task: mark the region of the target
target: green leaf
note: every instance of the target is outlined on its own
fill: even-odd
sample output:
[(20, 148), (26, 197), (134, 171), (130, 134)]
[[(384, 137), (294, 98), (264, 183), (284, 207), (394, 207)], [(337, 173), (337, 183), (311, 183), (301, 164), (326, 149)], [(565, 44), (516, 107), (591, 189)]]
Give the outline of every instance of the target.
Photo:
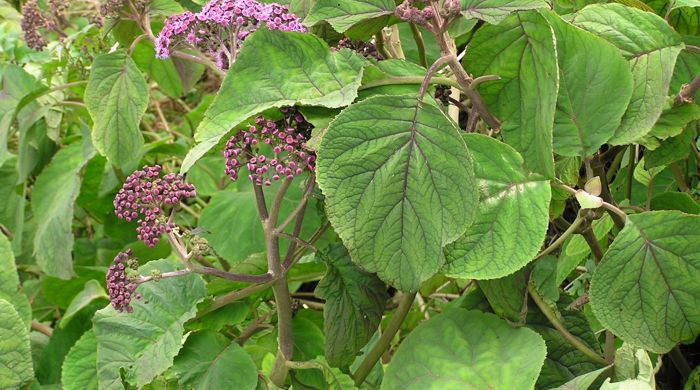
[(179, 98), (183, 93), (183, 83), (172, 59), (160, 59), (156, 58), (154, 46), (149, 40), (137, 45), (132, 54), (132, 57), (136, 65), (151, 78), (156, 81), (158, 85), (164, 93), (173, 98)]
[(541, 8), (549, 8), (549, 4), (544, 0), (517, 0), (513, 1), (505, 0), (461, 0), (462, 11), (462, 15), (470, 19), (474, 18), (479, 19), (491, 24), (498, 24), (513, 12)]
[(524, 318), (526, 313), (527, 283), (525, 272), (521, 271), (510, 275), (497, 279), (479, 281), (478, 285), (482, 290), (495, 314), (504, 319), (515, 324), (524, 323)]
[(603, 367), (603, 368), (580, 375), (572, 379), (558, 387), (552, 390), (588, 390), (590, 386), (594, 383), (603, 372), (609, 369), (609, 367)]
[[(553, 133), (554, 149), (557, 154), (565, 156), (590, 156), (612, 137), (622, 118), (632, 94), (632, 76), (627, 62), (616, 47), (604, 40), (586, 31), (570, 25), (554, 14), (542, 12), (549, 21), (555, 33), (560, 78), (559, 93)], [(615, 99), (609, 99), (611, 90), (615, 91)]]
[[(567, 256), (579, 257), (584, 256), (590, 253), (590, 248), (581, 234), (576, 234), (571, 237), (566, 246), (564, 252)], [(593, 221), (592, 224), (592, 229), (595, 236), (598, 241), (604, 241), (610, 231), (615, 224), (609, 214), (604, 214), (601, 218)]]
[(660, 115), (665, 105), (669, 86), (677, 57), (683, 47), (680, 37), (664, 20), (655, 14), (619, 4), (595, 4), (585, 8), (574, 16), (573, 24), (598, 35), (615, 45), (629, 61), (633, 77), (634, 87), (630, 103), (623, 117), (622, 122), (609, 142), (615, 145), (621, 145), (637, 141), (649, 132)]
[(185, 388), (191, 388), (200, 390), (232, 388), (244, 390), (256, 388), (258, 373), (254, 362), (248, 353), (234, 341), (229, 340), (221, 334), (213, 331), (201, 331), (189, 336), (182, 349), (176, 359), (172, 370), (179, 379), (179, 384)]
[(305, 26), (310, 27), (322, 21), (326, 21), (337, 31), (341, 33), (345, 32), (352, 27), (362, 22), (365, 24), (372, 18), (371, 25), (380, 28), (388, 22), (390, 16), (394, 16), (395, 4), (394, 0), (344, 0), (340, 2), (336, 0), (317, 0), (315, 4), (304, 21)]
[(96, 57), (93, 63), (89, 81), (86, 88), (84, 100), (94, 123), (92, 134), (93, 143), (100, 154), (106, 156), (111, 163), (119, 167), (123, 167), (138, 160), (144, 141), (139, 128), (140, 121), (148, 105), (149, 89), (144, 77), (132, 59), (123, 50), (107, 54), (102, 54)]
[(403, 291), (416, 291), (423, 281), (435, 274), (445, 263), (442, 247), (458, 238), (471, 223), (476, 209), (477, 195), (471, 159), (469, 152), (456, 127), (437, 107), (429, 103), (419, 104), (415, 96), (378, 96), (356, 103), (345, 110), (331, 123), (318, 151), (318, 182), (325, 196), (328, 218), (348, 249), (354, 261), (370, 272), (377, 272), (379, 277)]
[(446, 275), (460, 278), (493, 279), (511, 274), (524, 266), (535, 256), (542, 245), (547, 228), (551, 190), (548, 182), (537, 175), (531, 175), (523, 167), (524, 163), (522, 157), (512, 148), (492, 138), (476, 134), (471, 134), (464, 137), (475, 161), (475, 171), (480, 197), (476, 220), (458, 240), (446, 247), (447, 266), (442, 270)]
[(28, 328), (12, 305), (4, 299), (0, 298), (0, 388), (11, 388), (19, 385), (32, 379), (34, 375), (33, 371), (32, 358), (30, 347)]
[(544, 340), (535, 332), (526, 328), (513, 328), (493, 314), (454, 308), (434, 317), (418, 326), (401, 344), (388, 366), (381, 390), (464, 389), (532, 389), (542, 366), (546, 351)]
[(84, 152), (82, 143), (73, 143), (59, 151), (39, 176), (33, 189), (31, 205), (37, 220), (37, 228), (34, 238), (34, 253), (38, 264), (47, 275), (68, 279), (74, 275), (72, 261), (72, 252), (74, 240), (72, 227), (74, 204), (80, 190), (81, 181), (80, 172), (94, 152)]
[(327, 252), (320, 254), (321, 259), (327, 264), (328, 269), (326, 274), (317, 285), (315, 292), (319, 297), (326, 300), (324, 309), (325, 357), (332, 366), (341, 367), (350, 365), (355, 359), (356, 354), (362, 349), (377, 331), (389, 297), (386, 291), (386, 285), (374, 275), (363, 271), (353, 264), (347, 251), (342, 245), (336, 245)]
[(692, 341), (700, 332), (700, 284), (695, 282), (700, 279), (700, 250), (697, 243), (700, 238), (700, 218), (675, 211), (655, 211), (628, 216), (626, 225), (609, 248), (592, 278), (590, 293), (593, 311), (600, 322), (623, 340), (656, 353), (666, 353), (679, 342)]
[(504, 139), (524, 156), (526, 166), (530, 171), (539, 173), (549, 178), (554, 177), (553, 142), (552, 136), (559, 82), (555, 41), (552, 29), (545, 18), (536, 11), (526, 11), (513, 14), (497, 25), (487, 25), (479, 29), (470, 43), (465, 60), (466, 69), (476, 76), (494, 74), (500, 76), (500, 80), (480, 84), (479, 89), (486, 103), (503, 122), (502, 127)]
[(651, 210), (678, 210), (690, 214), (700, 214), (700, 205), (690, 194), (683, 192), (664, 192), (655, 196), (651, 200)]
[(361, 80), (364, 61), (350, 50), (343, 50), (332, 53), (325, 42), (312, 34), (272, 31), (262, 28), (247, 38), (238, 58), (226, 77), (218, 94), (207, 111), (195, 134), (198, 145), (189, 152), (183, 163), (181, 170), (185, 172), (235, 126), (252, 116), (270, 108), (295, 105), (315, 105), (332, 108), (346, 106), (354, 100)]
[(27, 298), (22, 292), (18, 291), (20, 283), (10, 241), (6, 237), (5, 235), (0, 233), (0, 298), (12, 303), (15, 309), (26, 325), (27, 330), (31, 321), (32, 317), (31, 307)]
[(94, 390), (98, 389), (97, 363), (97, 340), (93, 330), (89, 330), (75, 343), (66, 356), (62, 368), (61, 382), (64, 390)]
[(84, 289), (73, 298), (60, 321), (60, 327), (64, 328), (78, 312), (89, 305), (95, 300), (101, 299), (105, 300), (109, 300), (109, 296), (99, 282), (93, 279), (85, 283)]
[[(206, 296), (206, 290), (202, 278), (198, 275), (191, 274), (182, 277), (164, 279), (158, 282), (150, 282), (139, 286), (137, 291), (143, 295), (143, 300), (132, 300), (133, 313), (118, 313), (110, 306), (97, 312), (93, 320), (98, 345), (97, 356), (98, 378), (101, 389), (124, 389), (120, 375), (120, 369), (126, 369), (126, 380), (139, 387), (151, 382), (154, 378), (172, 365), (173, 359), (181, 348), (184, 330), (183, 324), (196, 314), (196, 304)], [(144, 274), (149, 274), (151, 270), (159, 270), (165, 272), (174, 270), (174, 262), (167, 260), (151, 261), (139, 269)]]
[(646, 169), (665, 166), (674, 162), (685, 159), (689, 156), (690, 150), (693, 146), (694, 139), (697, 133), (697, 129), (694, 123), (691, 123), (681, 134), (665, 141), (657, 148), (653, 150), (649, 150), (644, 154), (645, 166)]
[(681, 134), (686, 127), (692, 122), (700, 119), (700, 105), (694, 104), (683, 104), (685, 105), (675, 106), (664, 111), (659, 118), (650, 132), (644, 139), (644, 143), (647, 149), (655, 149), (659, 146), (660, 142), (667, 139)]
[(325, 359), (326, 358), (320, 356), (311, 361), (302, 362), (296, 365), (295, 369), (299, 369), (303, 370), (308, 369), (318, 369), (322, 371), (328, 390), (356, 390), (357, 388), (354, 384), (353, 380), (349, 375), (344, 373), (337, 368), (331, 367)]

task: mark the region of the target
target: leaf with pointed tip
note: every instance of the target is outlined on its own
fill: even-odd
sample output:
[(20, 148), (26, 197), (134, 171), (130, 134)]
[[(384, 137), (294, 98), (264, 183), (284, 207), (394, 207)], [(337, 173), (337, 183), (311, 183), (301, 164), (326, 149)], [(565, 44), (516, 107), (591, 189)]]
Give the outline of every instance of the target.
[(334, 108), (348, 105), (356, 98), (361, 79), (364, 62), (359, 56), (349, 50), (331, 51), (325, 42), (314, 35), (305, 33), (273, 31), (264, 28), (257, 31), (247, 38), (235, 63), (225, 78), (218, 94), (205, 113), (202, 121), (196, 130), (195, 139), (198, 143), (188, 154), (183, 162), (181, 171), (185, 172), (200, 158), (213, 147), (233, 128), (252, 116), (270, 108), (295, 105), (313, 105)]
[[(133, 313), (118, 313), (110, 306), (96, 312), (93, 320), (95, 333), (97, 338), (97, 357), (98, 378), (101, 389), (114, 390), (124, 389), (121, 379), (120, 369), (125, 369), (127, 381), (139, 387), (149, 383), (173, 364), (173, 359), (181, 348), (184, 331), (184, 323), (195, 316), (197, 304), (207, 295), (204, 282), (199, 275), (191, 274), (185, 276), (165, 279), (140, 285), (137, 290), (144, 298), (140, 300), (132, 300)], [(172, 271), (176, 262), (168, 260), (157, 260), (148, 263), (140, 268), (141, 273), (149, 274), (151, 270), (158, 270), (162, 272)]]
[(436, 273), (446, 261), (441, 248), (459, 237), (473, 220), (476, 209), (477, 194), (470, 154), (455, 124), (433, 103), (419, 104), (415, 96), (377, 96), (361, 101), (344, 110), (330, 125), (318, 151), (318, 183), (325, 196), (328, 218), (348, 249), (354, 261), (370, 272), (376, 272), (381, 279), (404, 291), (416, 291), (421, 283)]
[(126, 51), (121, 50), (116, 52), (98, 55), (92, 64), (90, 78), (85, 91), (84, 101), (93, 120), (92, 139), (96, 149), (112, 163), (118, 167), (123, 167), (139, 158), (144, 141), (139, 128), (139, 123), (148, 105), (149, 93), (148, 86), (141, 72)]
[(487, 104), (502, 121), (502, 128), (505, 141), (521, 153), (529, 170), (550, 178), (554, 177), (553, 140), (552, 136), (558, 91), (559, 79), (554, 34), (547, 20), (536, 10), (512, 14), (497, 25), (486, 25), (479, 29), (470, 43), (464, 62), (467, 70), (478, 76), (493, 74), (500, 76), (500, 80), (479, 84), (479, 90)]
[(551, 191), (548, 181), (537, 175), (529, 174), (523, 166), (524, 162), (521, 156), (511, 147), (495, 139), (477, 134), (463, 136), (475, 161), (475, 170), (480, 196), (476, 220), (459, 239), (445, 248), (447, 262), (443, 270), (446, 275), (459, 278), (492, 279), (499, 278), (511, 274), (526, 265), (537, 253), (542, 245), (549, 221), (548, 217)]
[(606, 253), (592, 278), (590, 294), (593, 311), (600, 322), (623, 340), (656, 353), (666, 353), (679, 342), (692, 341), (700, 332), (700, 283), (700, 249), (697, 244), (700, 239), (700, 217), (673, 211), (655, 211), (628, 216), (626, 224)]
[(424, 322), (411, 332), (401, 344), (389, 364), (381, 389), (387, 390), (460, 389), (467, 390), (484, 388), (523, 390), (533, 388), (545, 358), (546, 350), (544, 340), (535, 332), (526, 328), (513, 328), (493, 314), (454, 308)]
[(84, 289), (77, 294), (71, 301), (59, 323), (60, 327), (63, 329), (78, 312), (89, 305), (94, 301), (100, 299), (109, 300), (109, 296), (97, 280), (91, 279), (84, 284)]
[(575, 15), (572, 22), (582, 28), (600, 36), (616, 46), (629, 61), (634, 83), (631, 100), (620, 125), (609, 142), (614, 145), (621, 145), (637, 141), (651, 131), (654, 124), (661, 114), (667, 99), (667, 94), (677, 57), (683, 47), (683, 43), (679, 35), (660, 17), (652, 13), (619, 4), (596, 4), (586, 7)]
[(548, 8), (549, 4), (544, 0), (461, 0), (461, 12), (463, 16), (469, 19), (476, 18), (491, 24), (498, 24), (509, 15), (513, 12), (541, 8)]

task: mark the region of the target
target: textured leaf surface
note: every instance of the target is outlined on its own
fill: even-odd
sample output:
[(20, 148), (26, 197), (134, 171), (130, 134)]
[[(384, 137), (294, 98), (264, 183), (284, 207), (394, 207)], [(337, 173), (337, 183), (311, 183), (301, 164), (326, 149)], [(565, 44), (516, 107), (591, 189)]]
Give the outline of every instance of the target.
[(477, 195), (471, 159), (466, 146), (454, 124), (434, 105), (427, 103), (419, 106), (415, 96), (381, 96), (367, 99), (344, 110), (330, 125), (318, 153), (318, 182), (325, 196), (328, 218), (350, 252), (353, 260), (369, 271), (378, 273), (379, 277), (404, 291), (415, 291), (422, 282), (437, 272), (445, 262), (442, 247), (458, 238), (472, 221), (476, 209)]
[(551, 192), (548, 182), (538, 175), (529, 175), (523, 166), (523, 159), (513, 148), (492, 138), (476, 134), (471, 134), (464, 137), (475, 162), (475, 172), (480, 193), (480, 200), (475, 221), (459, 239), (446, 247), (447, 266), (442, 270), (448, 275), (461, 278), (492, 279), (508, 275), (523, 267), (536, 255), (543, 241), (548, 224), (548, 217)]
[(700, 281), (700, 250), (697, 244), (700, 239), (700, 218), (675, 211), (655, 211), (629, 216), (625, 226), (607, 251), (591, 281), (591, 302), (595, 315), (603, 325), (625, 341), (657, 353), (667, 353), (677, 342), (693, 340), (700, 331)]
[(434, 317), (418, 326), (401, 344), (391, 361), (381, 386), (382, 390), (467, 389), (532, 389), (542, 366), (546, 352), (545, 343), (538, 334), (527, 328), (513, 328), (493, 314), (454, 308)]
[(473, 18), (480, 19), (492, 24), (498, 24), (510, 14), (515, 11), (519, 11), (540, 8), (546, 8), (550, 6), (545, 0), (517, 0), (513, 1), (505, 0), (461, 0), (462, 10), (462, 14), (467, 18)]
[(100, 299), (109, 300), (109, 296), (100, 283), (96, 280), (92, 279), (85, 283), (84, 289), (77, 294), (71, 301), (63, 316), (60, 321), (60, 326), (65, 327), (74, 316), (80, 311), (89, 305), (94, 301)]
[[(141, 285), (137, 290), (143, 296), (142, 300), (132, 300), (133, 313), (118, 313), (110, 306), (97, 312), (93, 320), (98, 346), (98, 378), (101, 389), (123, 389), (119, 369), (126, 368), (126, 379), (137, 386), (143, 386), (172, 365), (174, 357), (181, 348), (184, 330), (183, 323), (195, 316), (196, 305), (206, 294), (204, 282), (199, 275), (191, 274), (183, 277), (170, 278)], [(140, 269), (143, 274), (149, 274), (150, 270), (157, 269), (163, 272), (174, 270), (174, 262), (167, 260), (159, 260), (148, 263)]]
[(381, 18), (384, 20), (377, 21), (379, 25), (386, 23), (389, 17), (393, 15), (395, 8), (395, 2), (392, 0), (346, 0), (342, 1), (332, 0), (318, 0), (304, 21), (304, 25), (312, 26), (321, 21), (326, 21), (337, 31), (343, 33), (353, 26), (368, 19)]
[(0, 234), (0, 299), (3, 299), (12, 304), (17, 312), (28, 328), (32, 318), (32, 311), (27, 296), (18, 290), (20, 284), (11, 244), (4, 234)]
[(355, 99), (362, 75), (363, 61), (356, 55), (348, 50), (332, 53), (325, 42), (312, 34), (272, 31), (262, 28), (247, 38), (236, 62), (225, 78), (220, 90), (197, 129), (195, 136), (198, 145), (190, 151), (183, 162), (182, 171), (186, 171), (230, 130), (248, 118), (269, 108), (296, 105), (316, 105), (326, 107), (341, 107), (349, 104)]
[(37, 230), (34, 237), (34, 253), (37, 263), (47, 275), (68, 279), (74, 275), (72, 262), (72, 252), (74, 240), (72, 229), (74, 203), (80, 191), (81, 182), (80, 171), (90, 158), (93, 153), (84, 154), (82, 143), (73, 143), (59, 151), (38, 177), (32, 192), (32, 207), (37, 220)]
[[(632, 93), (633, 83), (629, 65), (617, 48), (603, 39), (565, 22), (553, 13), (544, 13), (552, 26), (556, 39), (557, 54), (560, 76), (559, 93), (553, 133), (554, 149), (557, 154), (565, 156), (590, 156), (608, 141), (620, 124)], [(615, 99), (610, 99), (610, 90), (615, 90)]]
[(153, 44), (149, 41), (145, 41), (137, 46), (133, 52), (132, 57), (137, 66), (151, 78), (156, 81), (163, 92), (169, 96), (175, 98), (179, 98), (183, 93), (183, 83), (177, 70), (173, 59), (161, 59), (157, 58)]
[(525, 11), (511, 15), (498, 25), (488, 25), (479, 29), (470, 43), (465, 60), (466, 69), (476, 76), (491, 74), (499, 75), (501, 80), (480, 84), (479, 89), (488, 105), (502, 121), (503, 134), (506, 141), (523, 155), (527, 168), (550, 178), (554, 176), (553, 143), (552, 135), (558, 90), (558, 76), (557, 57), (553, 32), (545, 18), (536, 11)]
[(84, 101), (93, 120), (92, 139), (95, 146), (101, 155), (106, 156), (111, 163), (119, 167), (124, 166), (135, 161), (139, 158), (144, 141), (138, 125), (148, 105), (149, 89), (144, 77), (132, 59), (123, 50), (97, 56), (92, 64), (92, 69), (85, 93)]
[(98, 389), (97, 363), (97, 340), (94, 331), (89, 330), (77, 341), (66, 356), (62, 368), (61, 382), (63, 386), (64, 390), (94, 390)]
[(315, 292), (319, 297), (326, 300), (324, 308), (325, 357), (332, 366), (340, 367), (350, 365), (355, 360), (355, 356), (373, 336), (376, 332), (384, 312), (388, 295), (386, 291), (386, 285), (374, 275), (360, 269), (352, 263), (349, 255), (344, 247), (337, 245), (327, 253), (322, 253), (321, 257), (328, 267), (327, 273), (317, 286)]
[(683, 47), (680, 37), (664, 20), (655, 14), (619, 4), (597, 4), (586, 7), (574, 16), (573, 23), (580, 27), (596, 34), (607, 40), (620, 49), (623, 55), (628, 59), (633, 76), (634, 87), (630, 102), (621, 123), (610, 142), (616, 146), (636, 141), (648, 133), (661, 114), (667, 98), (666, 94), (668, 90), (677, 57)]
[(522, 271), (497, 279), (479, 281), (478, 284), (488, 301), (495, 314), (504, 319), (513, 323), (519, 323), (524, 322), (524, 316), (527, 311), (522, 308), (528, 308), (524, 305), (527, 294), (527, 282), (525, 272)]
[(10, 388), (15, 387), (33, 378), (33, 365), (29, 339), (28, 328), (15, 309), (12, 304), (0, 298), (0, 388)]
[(258, 375), (256, 366), (249, 354), (234, 341), (229, 340), (221, 334), (213, 331), (202, 331), (189, 336), (183, 348), (177, 357), (173, 369), (174, 373), (178, 376), (180, 385), (186, 388), (191, 388), (201, 390), (214, 390), (227, 388), (245, 390), (252, 390), (256, 388)]

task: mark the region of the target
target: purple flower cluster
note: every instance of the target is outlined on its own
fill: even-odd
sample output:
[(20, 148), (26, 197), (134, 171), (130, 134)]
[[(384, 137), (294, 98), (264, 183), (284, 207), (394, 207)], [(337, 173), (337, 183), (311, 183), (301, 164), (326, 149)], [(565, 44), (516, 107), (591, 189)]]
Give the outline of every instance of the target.
[(130, 249), (125, 252), (119, 252), (115, 258), (113, 264), (108, 270), (106, 275), (106, 279), (110, 300), (114, 308), (119, 312), (127, 311), (129, 313), (133, 311), (133, 307), (130, 304), (132, 298), (141, 299), (140, 293), (134, 293), (138, 285), (129, 274), (130, 272), (135, 273), (138, 268), (138, 262), (132, 258), (132, 251)]
[(166, 19), (164, 27), (156, 40), (156, 56), (162, 59), (169, 58), (171, 48), (179, 44), (188, 44), (199, 49), (215, 58), (220, 68), (226, 69), (236, 58), (241, 41), (264, 24), (271, 30), (306, 32), (305, 28), (297, 16), (289, 12), (287, 6), (274, 3), (265, 4), (254, 0), (211, 0), (198, 14), (188, 11)]
[(22, 16), (21, 27), (24, 33), (24, 38), (28, 47), (38, 51), (42, 50), (46, 47), (47, 43), (40, 30), (46, 27), (47, 21), (36, 0), (29, 0), (22, 6)]
[(182, 200), (196, 196), (195, 186), (185, 183), (182, 175), (170, 173), (160, 178), (162, 167), (156, 164), (155, 166), (144, 166), (143, 170), (136, 171), (129, 176), (116, 196), (113, 202), (117, 217), (128, 221), (137, 220), (138, 225), (137, 229), (138, 239), (144, 241), (148, 246), (153, 247), (159, 242), (159, 238), (162, 233), (170, 233), (176, 226), (167, 220), (164, 209), (179, 204)]
[(413, 6), (411, 0), (404, 0), (403, 3), (396, 7), (395, 11), (395, 15), (399, 18), (405, 21), (411, 22), (423, 26), (427, 25), (434, 16), (432, 8), (428, 7), (421, 9)]
[(307, 138), (304, 133), (310, 126), (301, 114), (290, 109), (282, 109), (285, 119), (279, 122), (274, 122), (261, 117), (256, 118), (256, 124), (230, 138), (226, 144), (224, 155), (226, 162), (225, 172), (234, 181), (238, 180), (240, 167), (245, 166), (249, 173), (249, 180), (259, 186), (270, 186), (272, 182), (284, 178), (292, 179), (297, 176), (302, 174), (304, 170), (314, 171), (316, 157), (303, 149), (303, 145)]

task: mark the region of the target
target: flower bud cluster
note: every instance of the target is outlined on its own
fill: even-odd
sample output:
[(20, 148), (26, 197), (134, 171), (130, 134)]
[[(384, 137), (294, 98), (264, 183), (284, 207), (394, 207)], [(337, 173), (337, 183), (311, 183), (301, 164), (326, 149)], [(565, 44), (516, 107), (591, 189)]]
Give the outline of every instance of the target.
[(442, 16), (447, 18), (455, 16), (460, 14), (461, 10), (461, 4), (460, 0), (444, 0), (443, 7), (441, 11)]
[(139, 278), (138, 271), (138, 261), (132, 257), (132, 251), (130, 249), (125, 252), (119, 252), (114, 259), (113, 264), (108, 270), (106, 275), (106, 279), (109, 296), (113, 307), (119, 312), (126, 311), (130, 313), (134, 308), (130, 305), (132, 298), (141, 299), (141, 295), (135, 292), (138, 285), (136, 278)]
[(395, 14), (399, 18), (405, 21), (411, 22), (421, 26), (425, 26), (433, 19), (434, 15), (432, 8), (426, 6), (424, 9), (420, 9), (412, 5), (412, 0), (404, 0), (403, 3), (396, 7)]
[(231, 59), (235, 59), (240, 42), (264, 24), (271, 30), (306, 32), (306, 28), (301, 24), (301, 20), (288, 10), (287, 6), (274, 3), (265, 4), (254, 0), (211, 0), (198, 14), (188, 11), (166, 19), (164, 27), (156, 40), (156, 57), (163, 59), (168, 58), (173, 47), (179, 44), (188, 44), (199, 49), (216, 59), (218, 65), (223, 69), (227, 68)]
[(115, 211), (118, 218), (128, 221), (136, 220), (138, 225), (137, 229), (138, 239), (144, 241), (149, 247), (153, 247), (159, 242), (159, 238), (162, 233), (171, 233), (175, 227), (174, 223), (168, 222), (164, 209), (175, 206), (185, 199), (196, 197), (195, 185), (185, 183), (182, 175), (170, 173), (160, 178), (162, 167), (156, 164), (155, 166), (146, 166), (141, 170), (134, 172), (129, 176), (116, 196), (114, 202)]
[(435, 96), (434, 94), (435, 99), (439, 100), (443, 105), (448, 105), (449, 103), (449, 99), (451, 96), (451, 87), (447, 85), (437, 85), (435, 89)]
[(22, 16), (21, 27), (24, 33), (24, 38), (28, 47), (38, 51), (42, 50), (46, 47), (47, 43), (39, 29), (46, 27), (46, 19), (39, 7), (39, 6), (36, 0), (29, 0), (22, 6)]
[(314, 172), (316, 156), (304, 150), (303, 146), (311, 126), (300, 113), (292, 109), (281, 109), (286, 118), (278, 123), (261, 117), (257, 117), (254, 125), (230, 138), (226, 144), (224, 155), (226, 162), (225, 172), (234, 181), (238, 180), (240, 168), (245, 166), (249, 172), (248, 179), (258, 186), (270, 186), (272, 182), (285, 178), (290, 179), (302, 174), (306, 170)]
[(372, 57), (378, 60), (384, 60), (383, 56), (378, 51), (376, 45), (370, 42), (365, 42), (358, 40), (353, 42), (353, 40), (346, 37), (341, 39), (335, 47), (336, 51), (344, 48), (348, 48), (367, 58)]

